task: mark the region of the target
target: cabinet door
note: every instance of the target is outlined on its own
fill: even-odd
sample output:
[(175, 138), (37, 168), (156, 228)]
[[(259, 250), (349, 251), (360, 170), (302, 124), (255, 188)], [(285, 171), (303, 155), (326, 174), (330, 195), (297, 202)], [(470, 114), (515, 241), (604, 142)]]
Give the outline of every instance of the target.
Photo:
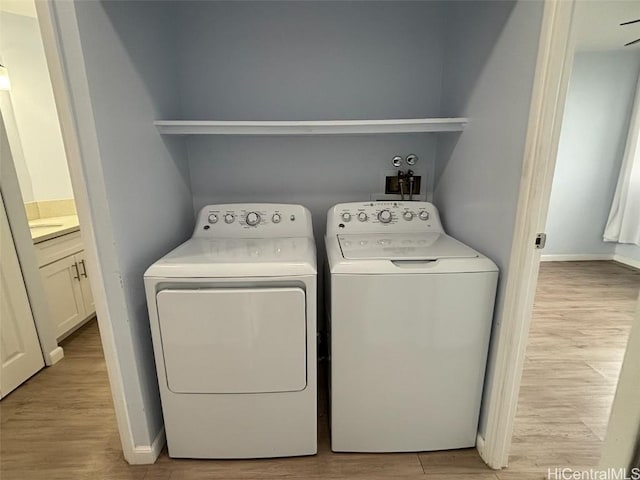
[(84, 252), (81, 252), (75, 255), (79, 270), (80, 278), (80, 283), (85, 310), (85, 316), (88, 316), (94, 313), (96, 309), (88, 276), (87, 263)]
[(57, 338), (62, 335), (86, 317), (80, 279), (80, 272), (75, 256), (69, 256), (48, 265), (40, 269), (51, 315)]

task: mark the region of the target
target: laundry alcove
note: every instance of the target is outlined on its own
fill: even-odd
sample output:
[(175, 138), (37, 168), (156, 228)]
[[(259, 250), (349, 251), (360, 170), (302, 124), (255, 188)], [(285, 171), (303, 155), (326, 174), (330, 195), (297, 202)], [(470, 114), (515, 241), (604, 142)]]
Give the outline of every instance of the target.
[[(143, 287), (143, 272), (151, 263), (190, 236), (196, 212), (205, 204), (240, 202), (288, 202), (306, 205), (312, 213), (321, 262), (327, 209), (335, 203), (366, 200), (383, 191), (385, 174), (393, 173), (392, 156), (414, 153), (420, 158), (414, 170), (425, 178), (426, 196), (439, 207), (446, 230), (496, 261), (505, 279), (511, 247), (543, 5), (536, 1), (405, 2), (401, 1), (350, 2), (332, 1), (152, 1), (54, 2), (52, 7), (78, 133), (104, 296), (100, 329), (110, 328), (119, 370), (110, 372), (121, 385), (127, 417), (119, 423), (135, 448), (128, 461), (151, 461), (162, 431), (162, 418)], [(500, 318), (504, 280), (499, 287), (496, 318)]]

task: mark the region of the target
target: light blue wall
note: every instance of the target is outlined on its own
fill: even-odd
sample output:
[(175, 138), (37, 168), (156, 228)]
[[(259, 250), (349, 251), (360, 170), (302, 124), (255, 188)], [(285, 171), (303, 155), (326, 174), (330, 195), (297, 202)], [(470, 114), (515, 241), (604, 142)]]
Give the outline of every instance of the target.
[(615, 250), (615, 254), (626, 258), (640, 262), (640, 247), (630, 244), (617, 244)]
[[(273, 120), (380, 119), (440, 116), (444, 32), (446, 28), (443, 3), (437, 2), (259, 2), (182, 2), (180, 10), (181, 27), (179, 71), (181, 116), (192, 119)], [(423, 176), (423, 191), (431, 183), (437, 140), (436, 135), (413, 135), (273, 137), (217, 137), (195, 136), (186, 139), (195, 212), (207, 204), (227, 202), (252, 202), (297, 203), (305, 205), (312, 213), (320, 266), (325, 262), (324, 238), (327, 210), (336, 203), (369, 200), (372, 194), (384, 192), (384, 173), (395, 174), (390, 159), (395, 155), (417, 154), (420, 159), (413, 171)], [(324, 330), (323, 293), (320, 286), (319, 330)]]
[(182, 32), (180, 61), (177, 65), (180, 75), (181, 114), (187, 119), (230, 120), (310, 120), (417, 117), (438, 115), (440, 111), (444, 22), (442, 2), (385, 2), (283, 1), (209, 2), (180, 2)]
[[(498, 337), (514, 229), (525, 141), (543, 6), (542, 2), (525, 1), (513, 2), (453, 2), (445, 59), (443, 103), (444, 110), (470, 117), (470, 123), (460, 137), (441, 137), (438, 148), (438, 159), (434, 200), (443, 214), (443, 221), (448, 232), (492, 258), (500, 269), (500, 274), (492, 339)], [(485, 403), (492, 381), (491, 370), (496, 349), (493, 344), (489, 353), (488, 373), (485, 382)], [(485, 433), (485, 419), (483, 410), (480, 421), (480, 435)]]
[[(326, 210), (335, 203), (364, 199), (381, 190), (391, 155), (415, 153), (421, 158), (416, 171), (435, 176), (436, 202), (451, 233), (494, 258), (504, 273), (508, 265), (543, 2), (396, 2), (80, 2), (76, 2), (100, 145), (100, 156), (112, 218), (101, 219), (112, 232), (119, 261), (106, 274), (123, 277), (120, 290), (107, 292), (110, 305), (124, 299), (127, 314), (113, 319), (115, 330), (128, 340), (119, 354), (131, 392), (132, 423), (144, 445), (161, 423), (142, 285), (143, 269), (190, 234), (194, 211), (207, 203), (243, 201), (296, 202), (308, 206), (313, 212), (316, 238), (323, 238)], [(470, 115), (471, 122), (464, 134), (254, 138), (191, 137), (185, 140), (186, 152), (179, 140), (160, 137), (152, 126), (153, 119), (339, 119), (420, 117)], [(502, 311), (500, 292), (496, 311)]]
[[(547, 242), (543, 254), (552, 255), (615, 254), (617, 244), (601, 241), (614, 194), (625, 146), (637, 80), (640, 69), (640, 56), (639, 52), (610, 51), (606, 52), (580, 52), (575, 56), (564, 115), (546, 228)], [(640, 247), (623, 248), (625, 256), (640, 258)]]
[[(446, 29), (444, 6), (438, 2), (182, 2), (179, 73), (182, 117), (197, 119), (269, 120), (376, 119), (438, 116), (441, 112), (441, 100), (444, 33)], [(321, 262), (324, 254), (323, 242), (327, 210), (336, 203), (369, 200), (371, 194), (384, 192), (384, 173), (392, 170), (391, 157), (416, 153), (421, 158), (414, 169), (420, 175), (432, 174), (437, 135), (403, 135), (299, 137), (240, 137), (230, 138), (194, 136), (187, 139), (195, 211), (211, 202), (290, 202), (303, 204), (311, 209)]]
[[(163, 424), (142, 275), (148, 266), (190, 235), (193, 224), (192, 198), (184, 145), (179, 140), (162, 138), (153, 125), (153, 119), (173, 114), (177, 105), (175, 91), (176, 79), (174, 74), (175, 44), (168, 30), (175, 15), (167, 2), (74, 2), (77, 16), (99, 148), (97, 154), (83, 156), (83, 169), (90, 172), (87, 179), (98, 251), (100, 258), (117, 258), (117, 262), (101, 265), (117, 353), (122, 375), (127, 412), (135, 444), (148, 447), (161, 430)], [(59, 8), (70, 8), (71, 2), (60, 2)]]

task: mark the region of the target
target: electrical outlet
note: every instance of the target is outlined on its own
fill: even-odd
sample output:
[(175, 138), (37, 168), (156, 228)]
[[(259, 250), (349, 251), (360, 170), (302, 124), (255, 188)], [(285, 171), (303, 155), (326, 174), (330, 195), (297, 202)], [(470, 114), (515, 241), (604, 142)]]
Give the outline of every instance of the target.
[[(385, 194), (393, 194), (400, 195), (401, 193), (398, 175), (392, 176), (385, 176)], [(413, 194), (418, 196), (421, 192), (421, 176), (414, 176), (413, 189)], [(409, 185), (408, 180), (405, 179), (404, 190), (404, 194), (407, 195), (409, 194)]]

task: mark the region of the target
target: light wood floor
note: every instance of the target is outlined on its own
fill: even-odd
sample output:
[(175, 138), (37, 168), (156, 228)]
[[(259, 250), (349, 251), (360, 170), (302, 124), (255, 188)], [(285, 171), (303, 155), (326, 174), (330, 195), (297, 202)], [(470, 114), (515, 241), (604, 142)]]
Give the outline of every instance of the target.
[(97, 327), (93, 321), (64, 343), (65, 359), (56, 366), (42, 371), (0, 403), (0, 479), (5, 480), (71, 479), (76, 480), (154, 479), (158, 480), (296, 478), (436, 479), (451, 480), (471, 478), (482, 480), (545, 479), (548, 466), (587, 467), (597, 462), (633, 311), (640, 286), (640, 272), (609, 262), (543, 264), (526, 362), (510, 467), (500, 472), (493, 472), (482, 463), (474, 449), (420, 454), (333, 454), (329, 448), (325, 398), (320, 399), (319, 452), (317, 456), (290, 459), (237, 461), (211, 461), (171, 460), (164, 452), (155, 465), (131, 467), (122, 458)]

